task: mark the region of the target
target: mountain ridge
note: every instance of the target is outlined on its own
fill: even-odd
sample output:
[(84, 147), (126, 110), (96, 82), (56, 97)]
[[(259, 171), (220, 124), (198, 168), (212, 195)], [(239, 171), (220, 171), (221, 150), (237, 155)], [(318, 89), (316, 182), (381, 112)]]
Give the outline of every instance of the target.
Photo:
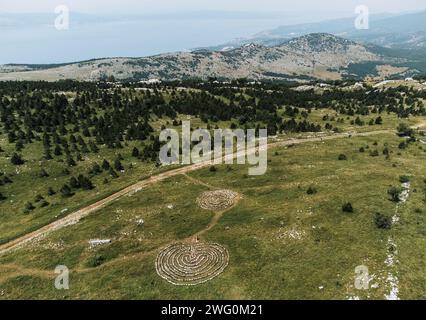
[(202, 78), (214, 77), (226, 79), (246, 78), (259, 80), (264, 79), (329, 79), (336, 80), (350, 75), (348, 69), (350, 65), (366, 63), (390, 64), (404, 61), (397, 57), (388, 57), (377, 52), (373, 52), (367, 47), (354, 41), (326, 33), (313, 33), (287, 40), (276, 46), (266, 46), (254, 43), (248, 44), (227, 51), (197, 50), (186, 52), (174, 52), (139, 58), (104, 58), (51, 66), (47, 65), (4, 65), (0, 67), (0, 80), (51, 80), (70, 79), (94, 81), (107, 78), (112, 76), (120, 80), (146, 80), (153, 79), (170, 80), (190, 78)]

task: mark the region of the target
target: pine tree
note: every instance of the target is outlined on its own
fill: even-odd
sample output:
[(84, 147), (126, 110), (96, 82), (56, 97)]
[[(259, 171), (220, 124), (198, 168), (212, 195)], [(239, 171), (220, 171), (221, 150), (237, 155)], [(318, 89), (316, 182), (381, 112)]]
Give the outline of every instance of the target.
[(102, 163), (102, 168), (105, 170), (109, 170), (111, 167), (108, 161), (104, 159)]
[(109, 170), (109, 174), (114, 178), (118, 178), (118, 174), (115, 172), (113, 168), (110, 168)]
[(62, 155), (62, 151), (60, 146), (58, 145), (56, 145), (54, 151), (54, 155), (58, 156)]
[(123, 167), (119, 158), (117, 158), (114, 163), (114, 168), (115, 170), (120, 171), (124, 170), (124, 167)]
[(70, 154), (69, 156), (68, 154), (67, 158), (67, 162), (68, 166), (73, 167), (71, 166), (76, 166), (76, 162), (75, 161)]
[(35, 208), (31, 202), (27, 202), (24, 209), (24, 213), (28, 213), (34, 210)]
[(15, 165), (22, 165), (24, 164), (24, 160), (23, 160), (21, 155), (19, 155), (16, 153), (14, 153), (11, 158), (11, 163)]
[(70, 197), (74, 195), (74, 193), (72, 192), (70, 187), (66, 184), (60, 189), (60, 191), (63, 197)]
[(71, 177), (70, 181), (69, 182), (69, 183), (71, 187), (71, 188), (75, 189), (80, 188), (80, 186), (79, 182), (75, 177)]
[(82, 175), (79, 175), (78, 180), (80, 187), (84, 190), (90, 190), (94, 189), (94, 187), (90, 179)]
[(132, 155), (133, 157), (137, 157), (138, 158), (140, 153), (138, 149), (135, 147), (134, 147), (132, 151)]
[(49, 177), (49, 174), (44, 170), (46, 169), (41, 169), (40, 174), (39, 172), (39, 176), (42, 178), (47, 177)]

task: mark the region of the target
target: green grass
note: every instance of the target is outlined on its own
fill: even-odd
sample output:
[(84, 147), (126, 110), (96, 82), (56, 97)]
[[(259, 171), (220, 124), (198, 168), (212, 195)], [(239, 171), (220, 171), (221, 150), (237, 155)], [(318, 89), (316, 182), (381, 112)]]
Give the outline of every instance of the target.
[[(417, 143), (402, 151), (398, 149), (400, 138), (392, 134), (384, 134), (379, 136), (348, 138), (270, 150), (267, 174), (256, 177), (247, 176), (247, 166), (217, 166), (218, 172), (210, 172), (208, 168), (191, 173), (191, 177), (215, 188), (227, 188), (240, 192), (243, 196), (238, 205), (226, 212), (217, 225), (203, 235), (201, 240), (221, 243), (229, 250), (230, 262), (225, 272), (207, 283), (191, 287), (174, 286), (157, 276), (154, 263), (158, 251), (169, 243), (187, 238), (206, 227), (212, 217), (212, 213), (198, 208), (194, 199), (208, 187), (181, 176), (172, 178), (117, 201), (82, 220), (77, 224), (57, 231), (29, 246), (0, 257), (0, 289), (5, 292), (1, 299), (20, 298), (76, 299), (88, 298), (159, 299), (343, 299), (354, 296), (380, 300), (389, 289), (386, 280), (387, 270), (384, 262), (387, 254), (386, 241), (392, 235), (398, 245), (398, 272), (401, 299), (425, 298), (425, 259), (420, 249), (425, 245), (424, 222), (426, 210), (424, 202), (424, 163), (426, 154)], [(379, 230), (374, 223), (375, 212), (393, 213), (396, 205), (388, 199), (387, 191), (390, 186), (398, 184), (401, 175), (411, 176), (413, 191), (407, 203), (401, 206), (401, 222), (390, 230)], [(362, 291), (354, 289), (355, 269), (357, 265), (367, 265), (379, 288)], [(53, 288), (54, 269), (57, 264), (66, 264), (71, 270), (70, 291), (58, 291)], [(390, 160), (381, 154), (378, 158), (358, 151), (362, 145), (382, 151), (386, 142), (391, 152)], [(113, 240), (111, 244), (90, 249), (87, 241), (95, 238), (109, 238)], [(96, 268), (87, 267), (89, 259), (100, 254), (106, 262)], [(355, 213), (343, 213), (341, 207), (344, 202), (351, 202)], [(315, 186), (318, 192), (312, 195), (305, 193), (309, 186)], [(346, 154), (347, 161), (337, 161), (338, 154)], [(138, 218), (146, 221), (142, 227), (136, 225)], [(17, 272), (11, 271), (15, 265), (21, 267)], [(301, 237), (292, 238), (288, 235), (297, 233)], [(416, 208), (421, 208), (424, 213), (415, 213)]]

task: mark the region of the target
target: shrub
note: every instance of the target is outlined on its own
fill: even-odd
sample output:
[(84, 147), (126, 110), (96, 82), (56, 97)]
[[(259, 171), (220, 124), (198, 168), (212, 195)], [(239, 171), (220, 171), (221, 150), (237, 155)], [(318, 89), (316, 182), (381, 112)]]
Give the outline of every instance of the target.
[(381, 116), (377, 117), (375, 120), (375, 124), (379, 125), (383, 124), (383, 120)]
[(21, 155), (19, 155), (16, 153), (14, 153), (11, 158), (11, 163), (14, 165), (22, 165), (24, 164), (24, 160), (23, 160)]
[(218, 169), (214, 166), (211, 166), (209, 169), (210, 172), (216, 172), (217, 170)]
[(45, 177), (49, 177), (49, 174), (44, 170), (46, 169), (41, 169), (40, 174), (39, 172), (39, 177), (43, 178)]
[(414, 133), (414, 131), (415, 130), (411, 129), (409, 125), (405, 123), (400, 123), (397, 129), (398, 133), (398, 135), (402, 137), (403, 136), (412, 136)]
[(383, 213), (376, 213), (374, 217), (374, 221), (378, 229), (390, 229), (392, 225), (392, 220), (390, 216), (382, 214)]
[(403, 190), (399, 187), (391, 187), (388, 191), (388, 195), (392, 196), (391, 197), (391, 201), (398, 202), (400, 201), (400, 195)]
[(41, 208), (49, 206), (50, 203), (45, 200), (43, 200), (42, 202), (41, 200), (40, 206)]
[(92, 257), (88, 260), (87, 265), (89, 267), (94, 268), (99, 266), (105, 262), (105, 258), (101, 255), (98, 254)]
[(109, 169), (109, 174), (114, 178), (118, 178), (118, 173), (117, 175), (116, 171), (112, 168)]
[(35, 197), (35, 200), (33, 200), (37, 203), (41, 201), (42, 200), (44, 200), (43, 196), (39, 194)]
[(317, 189), (313, 186), (310, 186), (307, 190), (307, 194), (310, 195), (315, 194), (317, 193)]
[(24, 209), (24, 213), (28, 213), (34, 210), (35, 208), (31, 202), (27, 202)]
[(352, 204), (349, 202), (347, 203), (345, 203), (342, 207), (342, 211), (348, 213), (352, 213), (354, 211), (353, 208)]
[(89, 171), (89, 174), (93, 175), (97, 175), (101, 173), (102, 173), (102, 168), (96, 163), (94, 163), (92, 167)]
[(378, 150), (371, 150), (373, 151), (369, 151), (371, 152), (369, 153), (371, 157), (375, 157), (379, 156), (379, 154)]
[(405, 149), (406, 149), (407, 145), (406, 142), (401, 142), (398, 147), (398, 148), (402, 150)]
[(3, 183), (5, 184), (9, 184), (13, 182), (7, 175), (5, 175), (2, 180)]
[(343, 160), (347, 160), (347, 159), (346, 155), (342, 154), (341, 153), (338, 157), (338, 160), (343, 161)]
[(406, 183), (410, 182), (410, 177), (406, 176), (407, 175), (402, 175), (401, 177), (400, 175), (399, 181), (402, 183)]
[(60, 191), (63, 197), (70, 197), (74, 195), (74, 193), (72, 192), (70, 187), (66, 184), (60, 189)]

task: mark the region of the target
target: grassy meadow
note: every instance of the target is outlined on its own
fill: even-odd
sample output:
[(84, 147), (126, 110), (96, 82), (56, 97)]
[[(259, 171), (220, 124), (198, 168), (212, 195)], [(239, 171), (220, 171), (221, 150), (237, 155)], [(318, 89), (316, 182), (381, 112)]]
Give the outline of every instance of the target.
[[(398, 146), (402, 140), (392, 132), (373, 136), (345, 138), (319, 142), (309, 142), (292, 146), (271, 148), (268, 152), (268, 170), (264, 176), (247, 176), (247, 165), (220, 165), (214, 173), (208, 168), (168, 179), (119, 200), (85, 218), (77, 224), (61, 229), (20, 249), (0, 256), (0, 299), (257, 299), (381, 299), (390, 292), (389, 273), (397, 274), (400, 299), (425, 299), (425, 259), (421, 249), (425, 244), (426, 209), (425, 204), (426, 174), (425, 170), (426, 146), (417, 141), (402, 151)], [(214, 214), (197, 206), (196, 199), (204, 190), (230, 189), (243, 195), (238, 204), (226, 212), (214, 226), (200, 236), (202, 241), (219, 243), (228, 249), (230, 257), (229, 265), (221, 275), (206, 283), (195, 286), (175, 286), (159, 277), (155, 269), (155, 260), (160, 249), (171, 243), (189, 240), (195, 234), (206, 229)], [(136, 165), (107, 187), (78, 195), (65, 204), (60, 198), (49, 200), (57, 203), (38, 216), (20, 214), (20, 202), (2, 204), (1, 238), (10, 237), (51, 219), (66, 206), (70, 210), (151, 173), (152, 168)], [(400, 185), (400, 176), (408, 176), (411, 183), (408, 201), (399, 205), (400, 222), (389, 229), (379, 229), (375, 223), (375, 213), (394, 215), (396, 205), (388, 195), (389, 187)], [(24, 192), (28, 199), (47, 188), (30, 172), (23, 172), (13, 178), (21, 179), (15, 193)], [(70, 270), (70, 290), (56, 290), (54, 286), (56, 265), (66, 265)], [(371, 279), (368, 291), (355, 289), (355, 266), (367, 265)], [(393, 238), (397, 246), (397, 263), (390, 268), (385, 262), (389, 253), (388, 238)], [(395, 129), (398, 119), (384, 115), (384, 124), (373, 129)], [(91, 239), (111, 239), (112, 243), (91, 248), (87, 242)], [(323, 114), (314, 110), (308, 117), (322, 121)], [(353, 205), (353, 212), (343, 212), (341, 206), (348, 202)], [(386, 146), (390, 152), (388, 158), (382, 153)], [(379, 155), (372, 157), (369, 150), (377, 150)], [(125, 158), (124, 164), (129, 165), (133, 160)], [(317, 191), (312, 194), (306, 192), (311, 187)], [(343, 153), (347, 160), (337, 160)], [(98, 177), (94, 184), (100, 184), (102, 177)], [(49, 172), (56, 174), (53, 164)]]

